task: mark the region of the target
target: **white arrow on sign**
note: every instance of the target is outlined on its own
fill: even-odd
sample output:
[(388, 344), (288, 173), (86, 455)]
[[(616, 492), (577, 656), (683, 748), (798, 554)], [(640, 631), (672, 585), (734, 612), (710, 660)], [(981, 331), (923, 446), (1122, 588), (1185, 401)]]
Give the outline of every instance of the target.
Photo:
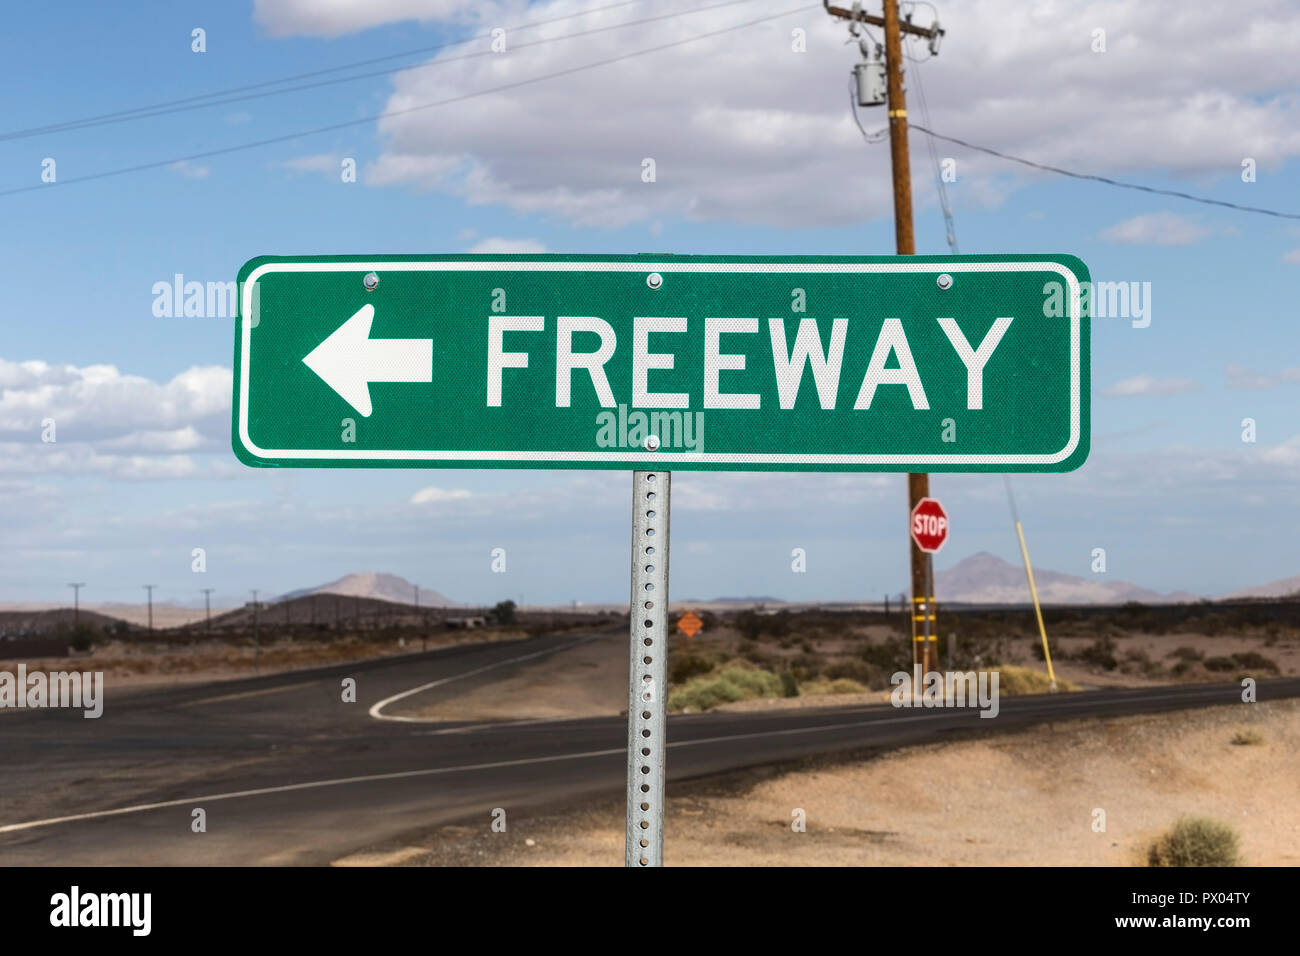
[(369, 382), (432, 382), (432, 339), (373, 339), (369, 337), (375, 308), (367, 303), (303, 359), (304, 363), (365, 418), (372, 414)]

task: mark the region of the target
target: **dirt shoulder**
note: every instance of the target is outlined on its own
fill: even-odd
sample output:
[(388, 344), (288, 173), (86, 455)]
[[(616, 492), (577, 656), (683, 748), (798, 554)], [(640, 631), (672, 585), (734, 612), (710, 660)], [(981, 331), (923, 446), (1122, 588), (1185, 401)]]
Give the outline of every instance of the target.
[[(1184, 814), (1206, 815), (1230, 824), (1240, 836), (1243, 861), (1252, 865), (1295, 866), (1300, 857), (1300, 701), (1284, 701), (1202, 709), (1165, 715), (1068, 721), (994, 737), (912, 747), (876, 755), (740, 772), (669, 786), (664, 857), (670, 865), (1080, 865), (1113, 866), (1143, 865), (1150, 841)], [(488, 809), (480, 820), (440, 828), (336, 861), (340, 865), (623, 865), (623, 796), (619, 794), (542, 816), (508, 811), (508, 832), (493, 833)], [(1234, 736), (1245, 730), (1257, 731), (1259, 743), (1236, 746)], [(791, 829), (796, 809), (806, 813), (806, 833)], [(1104, 810), (1105, 832), (1093, 829)]]
[(428, 720), (475, 721), (528, 719), (557, 719), (617, 715), (626, 712), (628, 671), (626, 634), (622, 630), (590, 637), (574, 636), (574, 646), (521, 665), (519, 670), (446, 699), (434, 701), (408, 715)]

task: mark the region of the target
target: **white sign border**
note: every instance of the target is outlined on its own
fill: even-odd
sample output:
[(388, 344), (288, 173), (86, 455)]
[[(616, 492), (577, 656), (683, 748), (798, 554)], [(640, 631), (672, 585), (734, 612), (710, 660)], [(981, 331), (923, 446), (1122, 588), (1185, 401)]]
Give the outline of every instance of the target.
[[(969, 464), (1050, 465), (1067, 459), (1077, 449), (1081, 435), (1081, 292), (1077, 276), (1064, 264), (1048, 260), (1012, 262), (901, 262), (879, 263), (827, 262), (738, 262), (510, 261), (357, 261), (339, 262), (270, 262), (254, 268), (241, 287), (238, 438), (250, 455), (271, 460), (390, 460), (493, 461), (597, 462), (623, 464), (671, 469), (675, 463), (843, 465)], [(933, 273), (1050, 271), (1061, 275), (1069, 294), (1071, 353), (1070, 440), (1062, 450), (1051, 454), (971, 455), (791, 454), (686, 452), (663, 459), (656, 450), (640, 460), (626, 450), (585, 452), (523, 451), (441, 451), (335, 449), (264, 449), (254, 443), (247, 429), (251, 343), (252, 291), (261, 276), (274, 272), (397, 271), (587, 271), (659, 273), (663, 275), (690, 272), (847, 273)]]

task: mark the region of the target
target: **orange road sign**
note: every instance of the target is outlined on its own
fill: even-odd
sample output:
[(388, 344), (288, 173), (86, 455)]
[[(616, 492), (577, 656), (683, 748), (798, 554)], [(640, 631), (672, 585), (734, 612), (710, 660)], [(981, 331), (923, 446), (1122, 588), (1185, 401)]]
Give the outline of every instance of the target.
[(703, 621), (692, 611), (688, 611), (680, 617), (677, 625), (679, 630), (689, 638), (693, 638), (703, 627)]

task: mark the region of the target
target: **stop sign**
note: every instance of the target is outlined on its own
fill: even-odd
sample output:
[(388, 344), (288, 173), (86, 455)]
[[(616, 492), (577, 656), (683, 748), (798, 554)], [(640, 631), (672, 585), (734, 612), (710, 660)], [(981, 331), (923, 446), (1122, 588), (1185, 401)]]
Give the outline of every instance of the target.
[(932, 553), (939, 551), (946, 541), (948, 534), (948, 516), (940, 503), (935, 499), (926, 497), (920, 500), (911, 513), (911, 537), (922, 552)]

